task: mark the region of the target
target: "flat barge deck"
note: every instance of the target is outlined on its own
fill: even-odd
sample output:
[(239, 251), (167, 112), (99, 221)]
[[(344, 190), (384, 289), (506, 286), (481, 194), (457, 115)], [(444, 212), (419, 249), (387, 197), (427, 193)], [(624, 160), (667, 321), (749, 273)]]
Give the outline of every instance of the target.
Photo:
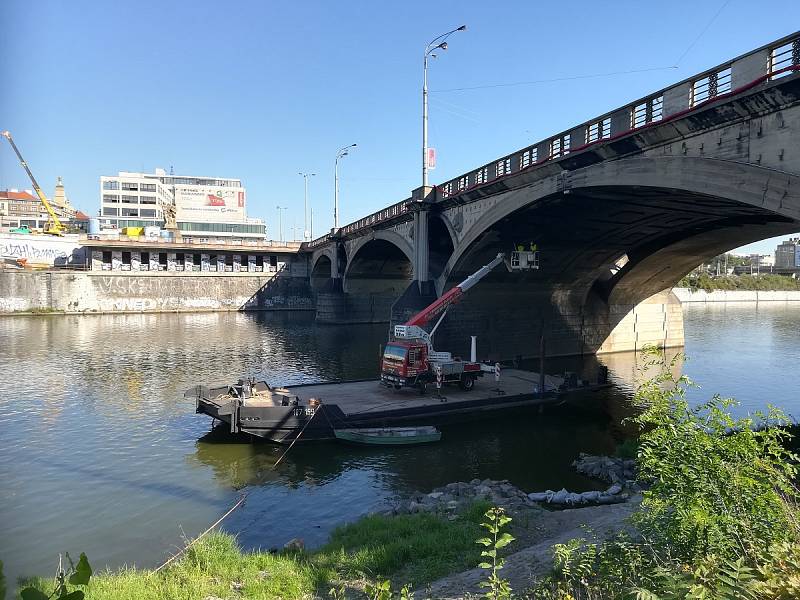
[(606, 383), (594, 384), (577, 381), (578, 385), (566, 386), (564, 378), (545, 375), (545, 394), (538, 393), (540, 378), (535, 372), (507, 368), (499, 385), (492, 379), (486, 378), (468, 392), (453, 386), (444, 386), (441, 391), (444, 400), (433, 390), (424, 395), (412, 390), (396, 390), (381, 385), (378, 380), (354, 381), (297, 385), (286, 388), (272, 388), (264, 382), (240, 382), (231, 386), (212, 387), (196, 386), (187, 390), (186, 395), (196, 398), (196, 411), (228, 424), (232, 433), (244, 433), (279, 443), (335, 439), (334, 428), (377, 427), (400, 423), (420, 425), (456, 420), (478, 414), (563, 401), (566, 395), (594, 391), (607, 387)]

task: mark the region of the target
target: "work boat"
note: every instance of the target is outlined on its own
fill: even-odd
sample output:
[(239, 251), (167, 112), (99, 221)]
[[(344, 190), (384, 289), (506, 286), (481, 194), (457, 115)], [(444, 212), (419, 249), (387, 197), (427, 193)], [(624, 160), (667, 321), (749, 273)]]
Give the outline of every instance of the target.
[(279, 443), (289, 443), (301, 437), (304, 441), (335, 439), (333, 422), (346, 423), (343, 413), (336, 407), (322, 407), (318, 400), (311, 398), (304, 402), (287, 388), (273, 388), (265, 381), (239, 380), (235, 385), (217, 387), (195, 386), (186, 391), (184, 397), (194, 397), (196, 401), (196, 412), (208, 415), (217, 420), (229, 424), (231, 433), (245, 433)]

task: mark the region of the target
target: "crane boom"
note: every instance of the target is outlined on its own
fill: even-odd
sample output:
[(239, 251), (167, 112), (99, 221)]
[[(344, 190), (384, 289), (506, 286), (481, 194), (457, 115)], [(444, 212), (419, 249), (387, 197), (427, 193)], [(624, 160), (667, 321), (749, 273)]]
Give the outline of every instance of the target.
[(32, 182), (33, 187), (49, 216), (49, 220), (45, 227), (45, 233), (56, 235), (63, 235), (66, 228), (56, 214), (46, 196), (41, 189), (29, 167), (15, 143), (9, 131), (3, 131), (0, 135), (6, 138), (19, 159), (21, 165), (24, 169)]
[[(394, 329), (395, 338), (401, 339), (415, 338), (423, 340), (432, 354), (433, 352), (432, 337), (445, 316), (449, 308), (460, 300), (464, 293), (476, 284), (500, 263), (504, 261), (504, 254), (500, 253), (489, 263), (481, 268), (459, 284), (448, 291), (427, 307), (416, 314), (403, 325), (396, 325)], [(422, 327), (437, 317), (439, 318), (429, 332)]]
[(499, 264), (503, 262), (504, 254), (500, 252), (492, 261), (469, 276), (462, 282), (444, 294), (438, 299), (430, 305), (412, 317), (406, 324), (408, 326), (423, 326), (445, 311), (451, 306), (459, 301), (463, 294), (476, 284)]

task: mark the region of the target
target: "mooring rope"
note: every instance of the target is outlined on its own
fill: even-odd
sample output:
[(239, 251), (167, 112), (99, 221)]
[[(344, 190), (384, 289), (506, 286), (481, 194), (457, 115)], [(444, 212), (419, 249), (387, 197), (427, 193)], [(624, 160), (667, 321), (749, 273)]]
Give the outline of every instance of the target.
[[(154, 574), (160, 571), (191, 548), (196, 543), (219, 525), (226, 518), (242, 505), (250, 493), (245, 491), (233, 506), (216, 521), (198, 536), (193, 539), (180, 550), (155, 569)], [(284, 458), (303, 434), (308, 426), (317, 414), (322, 408), (321, 401), (317, 409), (311, 417), (304, 425), (302, 429), (291, 443), (274, 464), (269, 468), (273, 471)]]

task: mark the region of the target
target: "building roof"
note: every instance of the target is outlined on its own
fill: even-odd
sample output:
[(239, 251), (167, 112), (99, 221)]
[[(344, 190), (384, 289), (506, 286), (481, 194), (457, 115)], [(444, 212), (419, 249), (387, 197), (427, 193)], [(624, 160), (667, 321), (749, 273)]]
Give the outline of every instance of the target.
[(38, 199), (27, 192), (21, 192), (14, 190), (10, 191), (6, 190), (4, 191), (0, 191), (0, 199), (14, 199), (23, 200), (38, 201)]
[(76, 212), (73, 218), (76, 220), (83, 221), (89, 221), (90, 217), (81, 211), (80, 210), (76, 210)]

